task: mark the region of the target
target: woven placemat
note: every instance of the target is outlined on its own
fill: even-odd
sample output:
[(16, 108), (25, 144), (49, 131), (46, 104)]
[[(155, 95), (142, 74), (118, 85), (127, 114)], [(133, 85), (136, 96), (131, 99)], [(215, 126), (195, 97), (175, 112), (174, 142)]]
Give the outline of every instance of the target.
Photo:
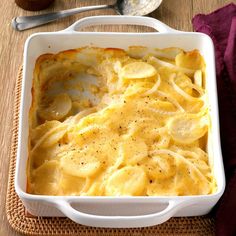
[(6, 210), (7, 218), (11, 226), (18, 232), (28, 235), (55, 235), (59, 236), (66, 235), (74, 235), (99, 236), (97, 235), (106, 236), (126, 236), (130, 235), (137, 236), (152, 236), (156, 235), (165, 236), (175, 235), (188, 236), (195, 236), (199, 235), (206, 236), (213, 236), (215, 226), (213, 218), (209, 216), (195, 217), (188, 217), (172, 218), (163, 224), (151, 227), (131, 229), (112, 229), (88, 227), (77, 224), (67, 218), (61, 217), (33, 217), (26, 213), (25, 209), (21, 201), (18, 197), (15, 191), (14, 186), (15, 167), (16, 161), (17, 143), (20, 101), (22, 78), (22, 67), (18, 74), (16, 83), (14, 108), (13, 131), (10, 160), (10, 164), (8, 186), (6, 202)]

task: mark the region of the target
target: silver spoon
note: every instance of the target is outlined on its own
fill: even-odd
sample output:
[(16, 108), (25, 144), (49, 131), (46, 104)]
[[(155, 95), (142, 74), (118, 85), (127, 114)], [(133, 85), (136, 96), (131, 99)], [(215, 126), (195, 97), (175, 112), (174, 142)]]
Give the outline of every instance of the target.
[(24, 16), (16, 17), (12, 19), (12, 27), (18, 31), (22, 31), (28, 29), (54, 21), (58, 19), (73, 15), (79, 13), (87, 11), (105, 9), (114, 9), (118, 14), (123, 15), (140, 15), (138, 16), (146, 15), (152, 12), (160, 6), (162, 0), (117, 0), (115, 4), (109, 5), (105, 5), (89, 6), (71, 9), (50, 13), (32, 16)]

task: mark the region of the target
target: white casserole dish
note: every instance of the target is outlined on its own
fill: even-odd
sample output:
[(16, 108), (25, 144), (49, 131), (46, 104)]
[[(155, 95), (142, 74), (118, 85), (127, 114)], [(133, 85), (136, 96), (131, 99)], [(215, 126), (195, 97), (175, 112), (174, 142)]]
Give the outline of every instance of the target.
[[(178, 31), (171, 28), (159, 21), (152, 18), (133, 16), (99, 16), (85, 18), (76, 22), (71, 26), (65, 30), (59, 32), (43, 33), (38, 33), (29, 37), (25, 43), (23, 76), (18, 143), (15, 183), (15, 189), (27, 210), (32, 214), (38, 216), (66, 216), (78, 223), (90, 226), (120, 228), (143, 227), (150, 226), (162, 223), (166, 221), (173, 216), (195, 216), (207, 214), (217, 202), (223, 193), (225, 186), (225, 179), (220, 144), (218, 110), (213, 43), (207, 35), (199, 33)], [(126, 49), (131, 45), (145, 46), (154, 48), (179, 47), (186, 50), (198, 49), (204, 57), (206, 64), (206, 87), (208, 91), (211, 120), (211, 129), (209, 133), (209, 138), (208, 151), (212, 159), (210, 160), (217, 183), (217, 192), (211, 195), (160, 197), (92, 197), (70, 196), (50, 196), (34, 195), (26, 193), (26, 170), (28, 155), (28, 115), (31, 104), (31, 91), (34, 65), (38, 56), (45, 53), (55, 53), (64, 50), (86, 46), (90, 45), (104, 47), (113, 47)], [(126, 24), (143, 25), (152, 27), (160, 32), (150, 33), (130, 33), (76, 32), (84, 27), (99, 24)]]

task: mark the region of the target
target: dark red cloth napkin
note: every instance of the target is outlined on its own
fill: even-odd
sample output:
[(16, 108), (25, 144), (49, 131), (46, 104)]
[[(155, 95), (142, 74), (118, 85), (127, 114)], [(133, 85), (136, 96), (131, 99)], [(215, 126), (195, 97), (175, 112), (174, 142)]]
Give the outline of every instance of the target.
[(199, 14), (194, 17), (192, 21), (195, 31), (202, 32), (208, 35), (212, 38), (215, 49), (218, 94), (220, 118), (221, 142), (226, 178), (226, 189), (214, 212), (216, 220), (216, 236), (236, 236), (236, 5), (232, 3), (207, 15)]

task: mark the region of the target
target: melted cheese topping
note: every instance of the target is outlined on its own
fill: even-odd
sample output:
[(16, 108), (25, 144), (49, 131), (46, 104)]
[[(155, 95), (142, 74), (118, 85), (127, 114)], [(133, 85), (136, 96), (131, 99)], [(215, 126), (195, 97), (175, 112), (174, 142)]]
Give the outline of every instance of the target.
[(216, 189), (216, 184), (209, 164), (208, 155), (206, 151), (209, 126), (209, 118), (204, 79), (205, 65), (202, 57), (197, 50), (186, 52), (178, 48), (156, 49), (151, 53), (148, 48), (140, 47), (130, 47), (129, 50), (93, 48), (86, 47), (59, 53), (55, 55), (47, 54), (38, 58), (35, 68), (33, 86), (33, 100), (30, 112), (29, 158), (27, 174), (28, 178), (28, 192), (34, 194), (61, 195), (121, 196), (128, 195), (132, 196), (187, 195), (212, 194)]

